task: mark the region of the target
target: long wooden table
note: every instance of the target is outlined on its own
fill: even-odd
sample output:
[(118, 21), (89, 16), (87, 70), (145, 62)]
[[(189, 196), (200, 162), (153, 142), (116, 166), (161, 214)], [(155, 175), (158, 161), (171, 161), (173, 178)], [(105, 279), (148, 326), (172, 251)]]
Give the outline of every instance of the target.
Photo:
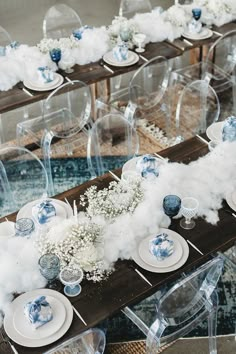
[[(73, 73), (67, 74), (61, 70), (59, 71), (63, 76), (73, 80), (75, 79), (83, 81), (88, 85), (122, 74), (138, 69), (144, 62), (141, 58), (135, 65), (124, 67), (112, 67), (114, 74), (106, 70), (101, 64), (101, 60), (97, 61), (97, 62), (84, 65), (75, 65)], [(183, 38), (177, 39), (175, 41), (171, 42), (166, 41), (157, 43), (150, 43), (146, 46), (144, 56), (148, 59), (154, 58), (156, 56), (163, 56), (169, 59), (181, 56), (186, 51), (196, 48), (200, 48), (204, 45), (208, 45), (214, 42), (218, 37), (215, 33), (211, 38), (199, 41), (190, 41), (192, 46), (183, 41)], [(19, 85), (17, 85), (9, 91), (0, 91), (0, 114), (29, 104), (43, 99), (47, 97), (50, 91), (42, 92), (28, 90), (33, 94), (33, 98), (29, 96), (19, 88)], [(223, 34), (236, 28), (236, 23), (232, 22), (223, 26), (212, 28), (217, 32)]]
[[(181, 234), (185, 239), (189, 238), (204, 254), (202, 257), (197, 251), (190, 247), (190, 253), (187, 262), (179, 269), (170, 273), (162, 274), (152, 273), (146, 270), (140, 269), (145, 276), (154, 285), (150, 286), (142, 280), (134, 270), (134, 267), (139, 268), (132, 260), (122, 261), (118, 261), (115, 266), (115, 270), (108, 279), (98, 283), (94, 283), (84, 280), (82, 283), (82, 292), (78, 297), (70, 299), (74, 306), (81, 314), (87, 323), (86, 327), (76, 315), (75, 315), (71, 326), (67, 333), (57, 342), (45, 347), (37, 348), (28, 348), (14, 344), (19, 354), (34, 354), (41, 353), (72, 337), (90, 327), (94, 326), (102, 320), (114, 314), (126, 306), (138, 302), (153, 293), (164, 284), (179, 277), (181, 273), (190, 270), (193, 266), (197, 266), (208, 260), (216, 251), (223, 251), (229, 248), (236, 240), (236, 221), (234, 217), (224, 209), (228, 208), (225, 202), (224, 208), (219, 211), (220, 220), (215, 227), (199, 217), (196, 221), (196, 226), (191, 232), (183, 229), (179, 226), (179, 220), (173, 220), (170, 228)], [(171, 162), (182, 162), (187, 164), (191, 161), (195, 160), (208, 153), (208, 147), (196, 137), (175, 146), (162, 151), (160, 154), (164, 157), (168, 157)], [(58, 199), (64, 200), (65, 196), (72, 205), (74, 200), (79, 200), (79, 196), (84, 193), (87, 188), (92, 185), (96, 185), (100, 189), (104, 188), (112, 181), (112, 177), (108, 174), (72, 189), (58, 196)], [(11, 221), (15, 219), (15, 213), (8, 217)], [(121, 170), (114, 171), (119, 175)]]

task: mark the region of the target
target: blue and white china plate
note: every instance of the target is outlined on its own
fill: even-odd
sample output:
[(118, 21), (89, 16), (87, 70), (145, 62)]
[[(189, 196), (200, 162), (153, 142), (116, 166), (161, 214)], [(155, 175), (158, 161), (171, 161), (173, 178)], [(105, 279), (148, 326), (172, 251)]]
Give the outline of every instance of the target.
[(175, 264), (165, 267), (161, 267), (155, 266), (148, 264), (140, 257), (139, 250), (139, 244), (133, 252), (132, 257), (136, 264), (137, 264), (142, 268), (151, 272), (158, 273), (165, 273), (177, 270), (179, 268), (184, 265), (188, 258), (189, 254), (189, 248), (188, 244), (182, 236), (172, 230), (161, 228), (158, 233), (167, 233), (169, 237), (170, 237), (175, 241), (179, 242), (181, 246), (182, 250), (182, 255), (179, 260)]
[[(65, 219), (69, 218), (73, 215), (73, 211), (71, 207), (66, 203), (57, 199), (49, 198), (56, 210), (56, 216), (51, 218), (49, 222), (55, 220), (56, 218)], [(43, 201), (39, 199), (28, 203), (23, 206), (19, 211), (16, 218), (17, 220), (21, 218), (29, 217), (31, 215), (33, 216), (34, 220), (38, 223), (38, 222), (35, 217), (32, 212), (33, 211), (33, 207)]]
[[(4, 327), (7, 334), (12, 340), (21, 345), (27, 347), (39, 347), (47, 345), (56, 341), (64, 335), (68, 330), (72, 322), (73, 318), (73, 309), (69, 300), (65, 296), (58, 292), (50, 289), (38, 289), (23, 294), (18, 297), (12, 302), (9, 310), (6, 314), (4, 318)], [(39, 338), (29, 338), (19, 333), (19, 328), (15, 329), (14, 323), (16, 324), (14, 321), (15, 312), (22, 308), (22, 313), (24, 310), (24, 304), (40, 295), (54, 298), (63, 305), (66, 313), (65, 318), (61, 315), (60, 321), (62, 322), (59, 327), (57, 331), (48, 336), (41, 338), (39, 328), (35, 330), (31, 329), (32, 332), (39, 333)], [(41, 327), (42, 331), (46, 331), (47, 326), (51, 323), (49, 322)], [(57, 304), (55, 308), (55, 311), (57, 310)], [(45, 325), (45, 330), (42, 329)], [(24, 330), (21, 327), (20, 331)], [(55, 318), (57, 316), (55, 312)], [(24, 321), (23, 317), (21, 321)], [(19, 326), (19, 323), (16, 325)], [(53, 319), (51, 322), (53, 323)]]
[(107, 53), (103, 56), (103, 59), (106, 63), (110, 65), (119, 67), (124, 66), (129, 66), (134, 64), (139, 61), (139, 56), (135, 53), (131, 51), (128, 51), (128, 57), (126, 60), (122, 61), (121, 62), (116, 60), (113, 55), (113, 52), (111, 51)]
[(188, 39), (193, 40), (201, 40), (206, 39), (212, 37), (213, 33), (210, 29), (206, 28), (202, 28), (204, 29), (199, 33), (192, 33), (187, 31), (182, 34), (182, 36)]
[(231, 192), (233, 191), (229, 192), (226, 195), (225, 199), (227, 203), (232, 210), (236, 212), (236, 191)]
[(35, 82), (29, 79), (24, 80), (23, 85), (24, 83), (24, 86), (30, 89), (37, 91), (45, 91), (52, 90), (60, 86), (64, 81), (64, 80), (63, 76), (57, 73), (54, 73), (55, 78), (54, 79), (52, 82), (40, 85), (37, 81)]
[[(13, 324), (17, 332), (22, 336), (26, 338), (33, 339), (42, 339), (51, 336), (55, 333), (61, 328), (65, 321), (66, 317), (66, 310), (64, 304), (60, 300), (56, 298), (51, 296), (47, 296), (47, 300), (52, 308), (53, 315), (53, 319), (46, 324), (36, 329), (35, 330), (29, 321), (24, 314), (24, 306), (26, 302), (33, 301), (36, 297), (29, 297), (27, 301), (20, 299), (15, 310), (13, 314)], [(43, 294), (43, 289), (42, 292)]]
[(138, 249), (139, 255), (144, 262), (154, 267), (163, 268), (169, 267), (179, 262), (183, 254), (183, 249), (181, 244), (177, 237), (173, 238), (171, 234), (167, 234), (169, 239), (174, 241), (174, 250), (172, 254), (168, 257), (161, 261), (158, 261), (156, 257), (149, 252), (149, 241), (153, 239), (155, 235), (150, 236), (141, 241), (141, 242)]

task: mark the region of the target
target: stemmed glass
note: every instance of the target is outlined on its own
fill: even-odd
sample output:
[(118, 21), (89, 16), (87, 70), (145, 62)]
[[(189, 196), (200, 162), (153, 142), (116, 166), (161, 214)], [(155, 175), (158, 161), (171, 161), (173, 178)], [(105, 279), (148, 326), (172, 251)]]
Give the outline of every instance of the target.
[(185, 217), (180, 221), (180, 226), (184, 229), (188, 230), (194, 228), (195, 226), (195, 221), (193, 220), (191, 220), (196, 214), (198, 210), (199, 204), (198, 200), (194, 198), (190, 197), (187, 197), (182, 199), (181, 208), (182, 215)]
[(128, 25), (129, 24), (122, 24), (120, 27), (119, 35), (122, 41), (127, 42), (131, 39), (132, 34), (131, 30)]
[(198, 33), (201, 32), (202, 27), (202, 23), (199, 20), (201, 16), (202, 11), (201, 10), (200, 8), (196, 8), (192, 9), (193, 18), (192, 22), (196, 32)]
[(58, 68), (58, 64), (61, 59), (61, 49), (59, 48), (55, 48), (51, 50), (50, 51), (50, 56), (52, 61), (56, 63), (56, 64)]
[(163, 200), (163, 207), (165, 214), (171, 218), (175, 216), (179, 213), (181, 206), (181, 200), (178, 196), (174, 195), (167, 195)]
[(82, 289), (80, 285), (81, 280), (82, 282), (83, 276), (83, 271), (80, 267), (73, 268), (69, 266), (64, 268), (63, 269), (60, 273), (60, 278), (61, 282), (65, 285), (64, 290), (64, 292), (66, 295), (71, 297), (79, 295)]
[(138, 53), (141, 53), (145, 51), (145, 50), (146, 49), (142, 48), (142, 44), (143, 44), (146, 38), (146, 35), (142, 33), (138, 33), (134, 35), (133, 36), (134, 41), (138, 44), (138, 48), (137, 48), (134, 50)]
[(57, 290), (61, 290), (61, 285), (59, 281), (58, 280), (56, 281), (57, 276), (59, 275), (60, 269), (60, 261), (58, 257), (54, 254), (48, 253), (40, 257), (39, 261), (38, 261), (40, 272), (48, 281), (47, 287), (50, 289)]

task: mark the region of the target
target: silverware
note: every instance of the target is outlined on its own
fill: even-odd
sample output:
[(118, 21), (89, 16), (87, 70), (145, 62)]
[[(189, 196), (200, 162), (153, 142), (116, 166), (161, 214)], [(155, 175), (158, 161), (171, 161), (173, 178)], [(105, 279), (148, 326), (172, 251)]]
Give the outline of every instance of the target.
[(83, 322), (86, 327), (87, 325), (87, 323), (86, 322), (80, 314), (75, 308), (72, 304), (72, 307), (75, 313), (82, 322)]
[(236, 214), (231, 211), (232, 210), (223, 209), (224, 211), (230, 214), (234, 217), (236, 218)]
[(14, 354), (18, 354), (18, 352), (14, 346), (11, 342), (11, 340), (7, 335), (4, 328), (1, 329), (1, 334), (3, 341), (4, 342), (8, 343), (10, 346)]
[(104, 69), (105, 69), (111, 73), (114, 74), (114, 71), (108, 66), (102, 62), (100, 62), (100, 65), (104, 67)]
[(135, 272), (147, 283), (151, 286), (152, 286), (152, 283), (141, 273), (138, 269), (134, 268)]
[(139, 56), (143, 61), (148, 62), (150, 60), (146, 58), (140, 54), (139, 55)]
[(65, 78), (68, 82), (72, 82), (72, 80), (66, 76)]
[(186, 39), (184, 37), (183, 42), (190, 46), (193, 46), (193, 43), (192, 43)]
[(186, 241), (199, 253), (202, 255), (204, 255), (192, 242), (187, 239)]
[(211, 31), (216, 35), (222, 37), (223, 35), (223, 34), (216, 31)]
[(208, 145), (209, 142), (205, 139), (199, 135), (197, 133), (196, 137), (199, 137), (197, 138), (203, 142)]
[(25, 88), (22, 82), (19, 82), (17, 85), (17, 87), (27, 94), (28, 96), (33, 97), (35, 96)]
[(108, 172), (112, 175), (110, 176), (114, 176), (113, 177), (116, 181), (120, 182), (121, 180), (118, 176), (111, 171), (109, 170)]
[(160, 155), (156, 153), (154, 153), (152, 154), (163, 160), (165, 160), (165, 158)]
[(69, 202), (68, 201), (66, 197), (64, 199), (67, 204), (67, 205), (71, 207)]

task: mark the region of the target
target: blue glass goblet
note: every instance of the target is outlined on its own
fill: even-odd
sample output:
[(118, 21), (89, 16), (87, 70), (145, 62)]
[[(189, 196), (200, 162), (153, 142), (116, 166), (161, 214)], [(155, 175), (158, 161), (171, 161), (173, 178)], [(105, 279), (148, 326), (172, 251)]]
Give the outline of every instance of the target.
[(53, 62), (55, 62), (58, 67), (58, 63), (61, 59), (61, 49), (59, 48), (55, 48), (51, 50), (50, 51), (50, 56)]
[(47, 253), (40, 257), (39, 262), (38, 260), (39, 268), (40, 272), (48, 282), (47, 287), (54, 290), (60, 291), (62, 287), (61, 283), (57, 280), (56, 282), (56, 279), (60, 272), (60, 259), (54, 254)]
[(200, 8), (196, 8), (192, 9), (193, 18), (197, 21), (200, 19), (201, 15), (202, 12)]
[(163, 207), (165, 214), (171, 218), (175, 216), (179, 213), (181, 206), (181, 200), (178, 196), (174, 195), (167, 195), (163, 200)]

